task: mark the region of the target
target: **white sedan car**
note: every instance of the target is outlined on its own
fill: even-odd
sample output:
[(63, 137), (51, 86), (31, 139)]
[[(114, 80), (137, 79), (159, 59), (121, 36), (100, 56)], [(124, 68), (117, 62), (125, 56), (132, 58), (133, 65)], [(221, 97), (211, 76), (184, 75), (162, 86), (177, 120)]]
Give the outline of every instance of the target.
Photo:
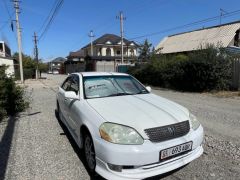
[(68, 76), (59, 89), (57, 93), (57, 107), (59, 118), (67, 127), (79, 147), (84, 149), (87, 167), (92, 172), (96, 172), (105, 178), (113, 180), (132, 179), (141, 179), (165, 173), (185, 165), (189, 163), (200, 156), (203, 152), (202, 141), (203, 143), (203, 129), (196, 117), (192, 114), (184, 107), (171, 101), (151, 93), (151, 87), (144, 87), (138, 80), (127, 74), (113, 73), (85, 72), (83, 73), (75, 73)]

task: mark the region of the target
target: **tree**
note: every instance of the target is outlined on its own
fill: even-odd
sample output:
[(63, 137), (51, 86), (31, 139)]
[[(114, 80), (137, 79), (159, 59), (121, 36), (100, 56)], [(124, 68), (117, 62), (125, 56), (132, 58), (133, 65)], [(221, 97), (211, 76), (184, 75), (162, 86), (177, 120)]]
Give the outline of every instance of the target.
[(42, 72), (47, 72), (48, 70), (48, 64), (47, 63), (39, 62), (39, 71)]
[[(26, 69), (35, 69), (36, 67), (36, 62), (29, 56), (24, 54), (22, 55), (23, 63), (23, 68)], [(14, 52), (13, 58), (18, 60), (19, 57), (17, 51), (15, 54)]]
[(151, 50), (152, 44), (146, 39), (142, 45), (140, 46), (139, 51), (139, 59), (143, 61), (146, 61), (150, 59), (151, 54)]
[[(24, 79), (27, 79), (34, 78), (35, 74), (36, 65), (36, 61), (35, 61), (29, 56), (24, 54), (22, 55), (23, 59), (23, 67)], [(18, 69), (15, 69), (15, 76), (18, 80), (20, 78), (19, 67), (20, 66), (16, 67)], [(17, 60), (18, 62), (19, 55), (18, 57), (18, 53), (14, 53), (13, 58)]]

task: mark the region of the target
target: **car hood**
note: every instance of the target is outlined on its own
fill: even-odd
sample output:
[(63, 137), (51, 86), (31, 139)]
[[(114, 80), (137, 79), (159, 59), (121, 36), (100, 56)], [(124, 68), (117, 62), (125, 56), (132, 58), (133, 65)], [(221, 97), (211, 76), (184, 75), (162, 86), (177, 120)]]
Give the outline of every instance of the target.
[(131, 95), (111, 97), (102, 98), (88, 99), (87, 101), (92, 108), (96, 110), (99, 115), (107, 121), (132, 127), (136, 130), (141, 134), (143, 138), (148, 139), (147, 135), (144, 133), (144, 129), (162, 126), (177, 123), (182, 121), (189, 120), (189, 111), (185, 108), (178, 104), (166, 99), (156, 95), (152, 94), (142, 94), (138, 95)]

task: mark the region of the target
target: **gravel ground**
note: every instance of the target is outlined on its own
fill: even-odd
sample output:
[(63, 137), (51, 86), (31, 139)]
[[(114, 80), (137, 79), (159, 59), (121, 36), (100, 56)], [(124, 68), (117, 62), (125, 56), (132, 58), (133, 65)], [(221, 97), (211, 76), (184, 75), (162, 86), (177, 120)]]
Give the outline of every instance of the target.
[[(59, 84), (67, 76), (59, 75), (47, 75), (47, 79), (43, 79), (39, 81), (31, 80), (26, 81), (28, 95), (32, 101), (31, 106), (28, 111), (20, 114), (19, 117), (13, 118), (0, 124), (0, 179), (56, 179), (70, 179), (72, 180), (99, 179), (103, 178), (91, 178), (86, 170), (81, 150), (79, 150), (68, 132), (59, 123), (55, 116), (55, 92)], [(186, 166), (176, 171), (164, 175), (151, 178), (150, 179), (162, 179), (166, 180), (193, 179), (239, 179), (240, 175), (240, 98), (218, 98), (207, 94), (189, 93), (183, 93), (159, 89), (152, 92), (175, 101), (191, 110), (198, 117), (205, 129), (204, 154), (198, 159)]]
[[(47, 84), (51, 84), (51, 89), (38, 81), (33, 80), (25, 82), (27, 83), (29, 93), (32, 97), (33, 100), (31, 104), (31, 108), (26, 112), (21, 114), (20, 117), (16, 118), (16, 121), (12, 120), (10, 125), (6, 126), (6, 123), (0, 125), (0, 129), (6, 127), (7, 133), (0, 135), (1, 140), (0, 169), (0, 179), (4, 179), (19, 180), (47, 179), (52, 180), (57, 179), (61, 180), (72, 179), (82, 179), (86, 180), (90, 178), (81, 160), (81, 152), (76, 147), (71, 138), (69, 140), (55, 117), (55, 92), (52, 90), (55, 90), (57, 86), (57, 82), (51, 82), (51, 80), (43, 80), (41, 81)], [(57, 76), (61, 80), (63, 76)]]
[(173, 179), (224, 179), (235, 180), (240, 179), (240, 109), (240, 97), (224, 98), (215, 97), (209, 94), (189, 93), (184, 93), (160, 89), (154, 89), (153, 93), (174, 101), (186, 107), (197, 116), (199, 120), (204, 127), (205, 132), (204, 153), (201, 157), (182, 169), (162, 179), (168, 180)]

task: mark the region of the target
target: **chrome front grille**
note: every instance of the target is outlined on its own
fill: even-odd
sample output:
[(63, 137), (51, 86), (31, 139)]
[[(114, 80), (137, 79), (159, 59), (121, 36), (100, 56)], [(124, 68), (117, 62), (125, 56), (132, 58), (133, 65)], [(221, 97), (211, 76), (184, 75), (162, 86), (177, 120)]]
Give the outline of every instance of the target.
[(154, 128), (146, 129), (144, 130), (145, 132), (148, 136), (150, 140), (151, 141), (157, 143), (155, 142), (160, 142), (176, 138), (186, 135), (189, 131), (190, 130), (190, 126), (189, 121), (184, 121), (182, 122), (165, 126), (158, 127)]

